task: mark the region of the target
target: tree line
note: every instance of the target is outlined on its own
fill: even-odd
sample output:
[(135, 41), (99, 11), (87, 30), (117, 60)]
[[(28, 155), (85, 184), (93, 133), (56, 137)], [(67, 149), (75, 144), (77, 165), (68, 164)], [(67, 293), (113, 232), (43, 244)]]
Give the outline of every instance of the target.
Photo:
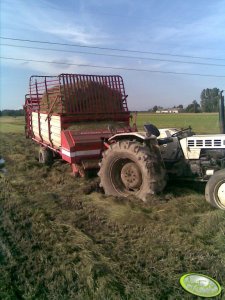
[[(175, 109), (176, 107), (179, 111), (184, 112), (196, 113), (205, 112), (218, 112), (219, 108), (220, 92), (221, 91), (217, 88), (210, 89), (208, 87), (207, 89), (203, 89), (200, 95), (200, 101), (198, 104), (197, 100), (193, 100), (191, 104), (189, 104), (185, 109), (182, 104), (172, 107)], [(11, 116), (15, 117), (20, 116), (24, 116), (24, 109), (14, 110), (4, 109), (6, 110), (0, 110), (0, 117), (3, 116)], [(161, 110), (164, 108), (156, 105), (152, 107), (154, 108), (149, 109), (150, 112), (156, 112), (157, 110)]]
[(11, 116), (15, 117), (20, 116), (24, 116), (24, 110), (22, 109), (16, 110), (12, 110), (7, 109), (3, 110), (0, 110), (0, 117), (3, 116)]
[[(210, 89), (208, 87), (207, 89), (203, 89), (200, 95), (200, 101), (198, 104), (197, 100), (193, 100), (191, 104), (187, 105), (185, 109), (182, 104), (177, 106), (172, 108), (176, 108), (181, 110), (180, 111), (193, 113), (208, 112), (218, 112), (219, 108), (220, 92), (221, 91), (217, 88)], [(156, 105), (151, 109), (149, 111), (155, 112), (158, 110), (164, 109), (161, 107)]]

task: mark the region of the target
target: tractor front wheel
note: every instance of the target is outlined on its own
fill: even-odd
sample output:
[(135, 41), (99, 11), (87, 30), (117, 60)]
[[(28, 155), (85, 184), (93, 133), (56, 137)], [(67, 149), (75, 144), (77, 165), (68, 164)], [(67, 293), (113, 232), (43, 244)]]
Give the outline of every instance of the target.
[(166, 184), (165, 175), (165, 171), (162, 163), (159, 159), (159, 154), (150, 150), (150, 148), (134, 141), (120, 141), (112, 145), (103, 155), (103, 158), (100, 165), (100, 170), (98, 174), (100, 178), (100, 184), (107, 195), (120, 196), (126, 197), (130, 195), (133, 195), (145, 201), (147, 196), (163, 190)]
[(225, 169), (224, 169), (214, 173), (214, 175), (210, 177), (209, 181), (207, 183), (205, 190), (205, 195), (206, 201), (210, 203), (213, 206), (220, 209), (225, 210)]

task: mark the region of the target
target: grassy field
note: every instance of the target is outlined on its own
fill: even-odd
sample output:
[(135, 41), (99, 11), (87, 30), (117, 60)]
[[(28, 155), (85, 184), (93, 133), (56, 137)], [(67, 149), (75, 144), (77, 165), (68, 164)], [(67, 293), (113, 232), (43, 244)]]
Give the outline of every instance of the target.
[[(204, 201), (204, 186), (180, 183), (170, 184), (163, 194), (151, 198), (146, 204), (134, 198), (124, 199), (106, 196), (98, 189), (98, 178), (78, 179), (72, 178), (70, 167), (59, 159), (51, 166), (40, 166), (35, 155), (37, 146), (30, 140), (25, 139), (23, 132), (24, 128), (23, 118), (0, 118), (0, 154), (6, 161), (7, 173), (0, 176), (0, 299), (125, 299), (167, 300), (200, 299), (185, 292), (179, 284), (179, 277), (188, 272), (199, 272), (215, 278), (225, 288), (225, 212), (213, 208)], [(217, 131), (215, 123), (217, 119), (216, 115), (197, 115), (161, 116), (143, 114), (139, 116), (138, 126), (148, 121), (160, 127), (183, 127), (190, 124), (196, 132), (204, 132)], [(224, 294), (216, 299), (225, 299)], [(182, 126), (182, 120), (188, 122)]]
[(159, 128), (170, 128), (174, 127), (179, 128), (186, 128), (191, 126), (194, 132), (201, 134), (202, 133), (219, 133), (219, 118), (217, 113), (210, 113), (192, 114), (188, 113), (178, 114), (156, 114), (142, 113), (138, 113), (137, 121), (138, 127), (142, 128), (145, 123), (151, 123), (155, 125)]
[(0, 117), (0, 133), (22, 133), (24, 132), (24, 128), (25, 124), (24, 117)]

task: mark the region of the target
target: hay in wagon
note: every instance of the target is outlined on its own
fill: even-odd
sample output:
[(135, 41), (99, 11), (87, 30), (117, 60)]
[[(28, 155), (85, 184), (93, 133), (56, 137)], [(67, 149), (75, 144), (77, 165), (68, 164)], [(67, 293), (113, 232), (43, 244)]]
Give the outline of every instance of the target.
[(43, 94), (40, 100), (40, 110), (53, 113), (93, 113), (103, 113), (119, 112), (124, 111), (123, 104), (123, 100), (124, 100), (120, 91), (109, 87), (105, 84), (91, 81), (80, 81), (73, 84), (69, 84), (54, 86), (48, 89), (48, 91)]

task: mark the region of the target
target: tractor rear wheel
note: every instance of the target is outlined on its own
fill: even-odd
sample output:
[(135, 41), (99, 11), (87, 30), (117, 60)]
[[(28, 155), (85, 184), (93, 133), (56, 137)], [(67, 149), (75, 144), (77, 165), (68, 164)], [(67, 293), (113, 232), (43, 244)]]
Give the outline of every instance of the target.
[(98, 174), (100, 178), (100, 185), (104, 190), (107, 195), (120, 196), (126, 197), (132, 195), (133, 195), (145, 201), (147, 196), (163, 190), (166, 184), (164, 167), (162, 162), (159, 158), (158, 148), (155, 149), (156, 152), (150, 150), (150, 148), (134, 141), (120, 141), (112, 145), (103, 155), (103, 158), (100, 165), (100, 170)]
[(49, 165), (53, 163), (53, 152), (49, 149), (44, 147), (40, 147), (39, 152), (39, 162), (43, 164)]
[(213, 176), (212, 175), (206, 185), (205, 191), (205, 195), (206, 201), (212, 205), (213, 206), (220, 209), (225, 210), (225, 169), (222, 169), (222, 170), (215, 172)]

